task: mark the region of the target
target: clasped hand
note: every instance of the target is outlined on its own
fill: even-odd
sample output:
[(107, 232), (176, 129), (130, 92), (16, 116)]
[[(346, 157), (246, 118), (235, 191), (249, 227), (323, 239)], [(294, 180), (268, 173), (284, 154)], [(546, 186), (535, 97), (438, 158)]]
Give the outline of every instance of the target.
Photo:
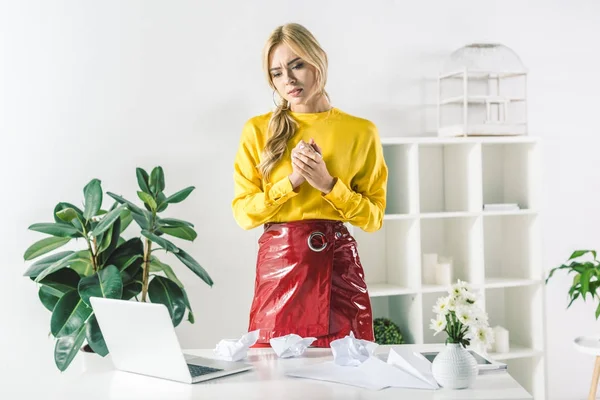
[(329, 173), (327, 169), (326, 164), (322, 157), (322, 151), (312, 138), (309, 143), (300, 141), (291, 153), (293, 171), (290, 177), (290, 179), (294, 188), (306, 181), (315, 188), (326, 194), (330, 192), (334, 186), (335, 180)]

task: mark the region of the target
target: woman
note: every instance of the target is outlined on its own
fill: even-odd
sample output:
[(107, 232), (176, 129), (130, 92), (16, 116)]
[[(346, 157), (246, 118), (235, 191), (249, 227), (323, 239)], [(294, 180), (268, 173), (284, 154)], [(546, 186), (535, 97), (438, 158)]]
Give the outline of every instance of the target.
[(304, 337), (316, 337), (314, 347), (328, 347), (331, 341), (346, 336), (352, 331), (357, 338), (373, 341), (372, 310), (356, 244), (343, 223), (348, 222), (370, 233), (381, 228), (386, 202), (387, 171), (377, 130), (370, 121), (353, 116), (331, 106), (325, 87), (327, 76), (327, 56), (311, 33), (299, 24), (287, 24), (274, 30), (264, 48), (263, 61), (269, 84), (280, 98), (275, 111), (252, 118), (244, 125), (234, 167), (235, 195), (232, 206), (235, 219), (242, 228), (249, 229), (264, 224), (264, 232), (259, 240), (255, 292), (250, 314), (249, 331), (260, 329), (257, 345), (268, 345), (270, 338), (294, 333)]

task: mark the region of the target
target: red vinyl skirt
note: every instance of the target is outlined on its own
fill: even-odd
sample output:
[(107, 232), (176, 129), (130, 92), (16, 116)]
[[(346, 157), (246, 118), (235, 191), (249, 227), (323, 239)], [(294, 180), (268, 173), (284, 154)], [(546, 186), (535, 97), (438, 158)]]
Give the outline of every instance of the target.
[(259, 339), (254, 347), (266, 347), (271, 338), (294, 333), (304, 337), (317, 337), (312, 347), (328, 347), (331, 341), (344, 337), (352, 331), (357, 338), (374, 341), (371, 305), (355, 240), (350, 234), (342, 222), (327, 220), (309, 220), (280, 223), (267, 223), (259, 240), (259, 245), (254, 296), (250, 312), (249, 331), (259, 330)]

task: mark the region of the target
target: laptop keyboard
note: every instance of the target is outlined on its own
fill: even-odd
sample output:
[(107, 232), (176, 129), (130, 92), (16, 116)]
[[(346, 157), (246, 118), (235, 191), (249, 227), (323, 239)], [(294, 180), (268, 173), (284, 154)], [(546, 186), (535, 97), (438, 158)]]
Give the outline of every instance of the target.
[(187, 364), (192, 377), (196, 377), (212, 373), (217, 372), (223, 371), (223, 369), (212, 368), (210, 367)]

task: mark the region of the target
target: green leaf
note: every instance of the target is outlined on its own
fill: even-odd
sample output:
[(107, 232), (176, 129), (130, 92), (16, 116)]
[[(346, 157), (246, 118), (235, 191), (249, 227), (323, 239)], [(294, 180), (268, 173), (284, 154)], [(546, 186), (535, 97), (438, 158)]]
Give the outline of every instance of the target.
[(600, 313), (600, 304), (599, 304), (596, 309), (595, 316), (597, 321), (598, 317), (599, 319)]
[[(126, 284), (123, 289), (122, 299), (125, 300), (129, 300), (140, 293), (142, 290), (142, 282), (138, 280), (135, 280), (130, 283)], [(139, 279), (142, 279), (140, 273)]]
[(36, 276), (35, 281), (39, 282), (49, 275), (61, 269), (69, 266), (73, 259), (74, 259), (78, 256), (72, 252), (70, 254), (58, 261), (50, 265)]
[(152, 193), (149, 187), (149, 176), (147, 172), (144, 169), (140, 168), (136, 168), (136, 174), (139, 187), (142, 191), (148, 194), (152, 194)]
[(57, 262), (74, 253), (73, 251), (66, 251), (62, 252), (56, 253), (37, 261), (30, 266), (24, 274), (26, 276), (33, 278), (37, 277), (41, 272), (50, 266)]
[(171, 317), (174, 326), (178, 326), (182, 319), (185, 313), (186, 307), (183, 294), (178, 285), (167, 278), (159, 276), (155, 276), (150, 283), (148, 288), (148, 292), (151, 302), (164, 304), (167, 308)]
[(168, 204), (166, 201), (167, 198), (166, 197), (163, 192), (161, 192), (157, 195), (157, 199), (156, 200), (158, 205), (157, 210), (157, 212), (161, 212), (167, 209), (168, 205)]
[(567, 261), (569, 261), (575, 258), (581, 257), (583, 255), (590, 252), (594, 253), (594, 257), (596, 257), (595, 254), (597, 252), (590, 250), (578, 250), (573, 252)]
[[(97, 253), (100, 253), (104, 251), (110, 244), (110, 240), (111, 242), (113, 232), (114, 224), (113, 225), (109, 227), (107, 231), (100, 235), (97, 241), (98, 242), (98, 246)], [(118, 219), (114, 222), (116, 222), (120, 221), (120, 219)]]
[(75, 210), (72, 208), (66, 208), (56, 213), (56, 215), (60, 220), (65, 222), (70, 223), (72, 220), (77, 218), (77, 214)]
[(93, 266), (89, 250), (81, 250), (76, 253), (77, 257), (73, 259), (69, 267), (76, 272), (82, 277), (90, 276), (94, 273)]
[(102, 237), (103, 238), (102, 243), (98, 251), (98, 257), (100, 266), (104, 266), (107, 259), (118, 246), (120, 235), (121, 229), (120, 225), (121, 221), (118, 217), (114, 223), (109, 230), (104, 233)]
[(51, 319), (51, 332), (53, 336), (58, 337), (68, 336), (76, 332), (83, 327), (89, 318), (92, 312), (92, 309), (86, 305), (80, 297), (78, 291), (72, 291), (63, 295), (54, 308)]
[(54, 356), (56, 365), (60, 371), (65, 371), (79, 351), (86, 337), (86, 331), (85, 326), (82, 326), (71, 335), (61, 337), (56, 341)]
[(127, 209), (123, 209), (120, 216), (121, 220), (121, 226), (120, 233), (123, 233), (131, 223), (133, 220), (132, 213)]
[(90, 307), (90, 297), (100, 297), (118, 299), (122, 298), (123, 284), (119, 269), (113, 265), (109, 265), (90, 277), (82, 278), (79, 283), (78, 290), (81, 299)]
[(580, 278), (581, 286), (581, 290), (584, 301), (585, 301), (586, 297), (586, 295), (589, 291), (589, 281), (592, 275), (595, 271), (594, 269), (586, 269), (581, 275), (581, 280)]
[(37, 223), (37, 224), (30, 225), (28, 229), (58, 237), (68, 237), (73, 238), (82, 236), (74, 226), (61, 223)]
[(180, 288), (184, 288), (182, 282), (178, 279), (176, 275), (170, 266), (161, 262), (159, 259), (154, 256), (151, 256), (150, 268), (150, 272), (164, 272), (167, 277), (172, 281), (176, 283)]
[(163, 227), (159, 229), (166, 234), (186, 240), (190, 241), (194, 241), (197, 237), (197, 233), (191, 227), (185, 226), (178, 227)]
[(213, 282), (208, 273), (200, 266), (196, 260), (183, 250), (179, 248), (177, 253), (174, 254), (178, 259), (198, 276), (207, 284), (212, 287)]
[(189, 195), (195, 188), (196, 187), (191, 186), (177, 192), (166, 199), (166, 202), (170, 204), (177, 203), (178, 203), (186, 199)]
[(109, 229), (112, 225), (120, 216), (120, 214), (124, 206), (120, 206), (112, 211), (105, 215), (92, 232), (92, 236), (98, 237), (102, 233)]
[(94, 216), (97, 214), (101, 207), (103, 197), (101, 185), (101, 181), (97, 179), (92, 179), (84, 188), (85, 207), (83, 215), (86, 221), (90, 220)]
[(124, 284), (129, 283), (133, 276), (135, 276), (141, 268), (143, 259), (144, 249), (142, 241), (137, 236), (127, 241), (116, 249), (110, 256), (106, 263), (108, 265), (115, 265), (121, 273)]
[(165, 239), (161, 238), (154, 234), (146, 230), (142, 230), (141, 232), (143, 236), (147, 237), (149, 239), (153, 242), (157, 244), (164, 249), (172, 253), (176, 254), (180, 250), (173, 243)]
[(59, 300), (61, 296), (56, 296), (56, 292), (49, 288), (45, 286), (41, 286), (38, 293), (39, 298), (41, 302), (45, 308), (52, 312), (56, 304)]
[(137, 191), (138, 196), (143, 202), (149, 206), (151, 210), (156, 210), (157, 206), (156, 202), (153, 197), (149, 194), (142, 191)]
[(183, 293), (184, 299), (185, 304), (188, 310), (188, 321), (192, 324), (194, 324), (195, 320), (193, 312), (186, 292), (182, 285), (181, 288), (181, 289)]
[(33, 244), (25, 251), (24, 256), (24, 260), (28, 261), (38, 257), (58, 248), (63, 246), (71, 240), (71, 238), (54, 237), (50, 237), (38, 241)]
[(125, 204), (127, 208), (128, 209), (133, 213), (135, 214), (144, 215), (142, 209), (138, 207), (133, 203), (127, 200), (122, 197), (110, 192), (107, 192), (108, 195), (121, 204)]
[(161, 192), (165, 189), (165, 185), (164, 174), (162, 167), (158, 166), (152, 170), (150, 178), (149, 186), (152, 193), (156, 195)]
[(570, 303), (568, 304), (567, 309), (571, 306), (574, 301), (579, 297), (580, 293), (581, 292), (576, 292), (571, 299)]
[(76, 211), (78, 217), (83, 220), (83, 211), (74, 205), (70, 203), (65, 202), (61, 202), (56, 205), (54, 209), (54, 214), (53, 212), (55, 222), (60, 223), (64, 223), (64, 221), (60, 219), (57, 215), (61, 210), (64, 210), (68, 208), (72, 209)]
[(50, 287), (64, 294), (73, 290), (77, 289), (80, 279), (79, 274), (75, 271), (69, 268), (63, 268), (53, 273), (48, 275), (44, 278), (39, 281), (40, 284)]
[(132, 213), (132, 218), (138, 225), (142, 229), (146, 230), (150, 229), (150, 223), (149, 221), (144, 214), (142, 214)]
[(185, 221), (173, 218), (160, 218), (159, 220), (158, 218), (158, 223), (162, 226), (168, 225), (169, 226), (175, 227), (184, 226), (192, 227), (193, 229), (194, 225), (192, 223)]
[(92, 316), (86, 325), (86, 336), (87, 342), (94, 352), (104, 358), (109, 352), (98, 323), (95, 315)]

